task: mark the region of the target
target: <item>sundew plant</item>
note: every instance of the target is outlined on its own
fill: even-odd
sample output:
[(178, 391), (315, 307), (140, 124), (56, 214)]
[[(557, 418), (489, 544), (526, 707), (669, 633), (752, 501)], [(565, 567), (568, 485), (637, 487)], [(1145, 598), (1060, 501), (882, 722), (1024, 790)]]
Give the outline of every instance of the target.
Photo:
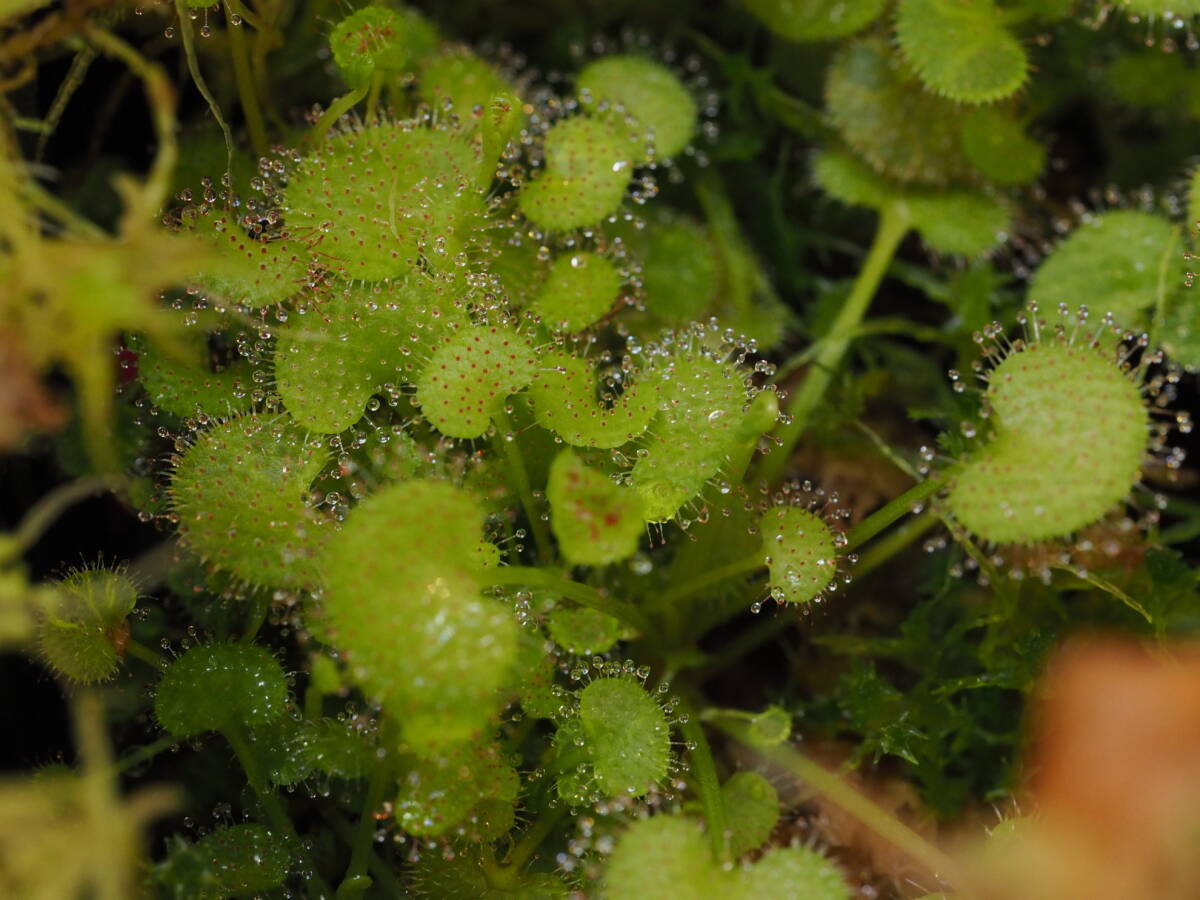
[[(1200, 216), (1200, 5), (1194, 0), (679, 0), (661, 3), (303, 0), (1, 0), (0, 18), (0, 658), (7, 717), (0, 796), (0, 898), (45, 898), (606, 898), (610, 900), (1194, 897), (1200, 816), (1200, 690), (1188, 638), (1200, 625), (1194, 554), (1200, 514), (1185, 453), (1200, 350), (1200, 299), (1189, 272)], [(1141, 695), (1132, 675), (1063, 714), (1056, 647), (1099, 631), (1168, 682)], [(1158, 781), (1102, 806), (1135, 772)], [(1105, 756), (1097, 726), (1129, 753)]]

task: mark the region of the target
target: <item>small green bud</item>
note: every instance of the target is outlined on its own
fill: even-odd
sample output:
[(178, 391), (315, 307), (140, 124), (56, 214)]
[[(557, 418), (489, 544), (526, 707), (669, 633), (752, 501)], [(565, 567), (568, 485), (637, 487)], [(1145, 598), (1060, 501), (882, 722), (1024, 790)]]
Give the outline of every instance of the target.
[(819, 516), (803, 508), (790, 506), (775, 506), (764, 515), (762, 523), (764, 562), (769, 566), (772, 594), (785, 602), (804, 604), (816, 599), (836, 578), (838, 554), (834, 533)]
[(436, 31), (420, 14), (407, 8), (394, 9), (382, 6), (367, 6), (342, 19), (330, 33), (330, 44), (334, 60), (348, 85), (353, 88), (365, 87), (375, 74), (398, 75), (410, 70), (419, 59), (432, 51), (438, 41)]
[(128, 634), (126, 618), (134, 609), (137, 599), (137, 588), (122, 573), (99, 569), (74, 572), (56, 586), (57, 605), (47, 610), (40, 624), (38, 639), (41, 656), (52, 669), (69, 680), (84, 684), (106, 681), (116, 673)]

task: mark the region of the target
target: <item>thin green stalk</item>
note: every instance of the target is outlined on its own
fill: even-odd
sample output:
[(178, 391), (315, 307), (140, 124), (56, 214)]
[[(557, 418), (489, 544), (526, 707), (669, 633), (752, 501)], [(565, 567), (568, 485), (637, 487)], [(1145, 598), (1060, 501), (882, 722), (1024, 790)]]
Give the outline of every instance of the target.
[(354, 90), (334, 100), (322, 115), (313, 128), (310, 139), (314, 143), (318, 143), (324, 139), (326, 134), (341, 116), (347, 112), (367, 95), (368, 85)]
[(17, 189), (25, 201), (45, 215), (58, 222), (65, 232), (86, 239), (98, 240), (108, 237), (105, 231), (85, 218), (60, 199), (47, 191), (40, 185), (30, 179), (24, 179), (17, 183)]
[(390, 777), (390, 766), (378, 760), (371, 773), (361, 813), (351, 846), (351, 858), (344, 878), (337, 890), (339, 900), (358, 895), (371, 884), (366, 874), (377, 828), (375, 812), (380, 806)]
[(304, 708), (304, 715), (306, 719), (315, 720), (321, 718), (323, 713), (323, 695), (319, 689), (310, 681), (305, 690), (303, 702)]
[[(392, 871), (372, 848), (368, 856), (368, 870), (375, 880), (383, 889), (383, 896), (398, 898), (407, 897), (407, 893)], [(328, 810), (325, 815), (325, 819), (333, 830), (346, 845), (352, 847), (355, 836), (355, 830), (342, 814), (335, 810)]]
[(544, 811), (526, 831), (520, 840), (507, 855), (502, 864), (492, 866), (487, 872), (489, 881), (496, 887), (503, 888), (512, 886), (522, 870), (557, 824), (568, 812), (565, 804), (560, 803)]
[(850, 292), (803, 381), (787, 408), (790, 421), (778, 430), (780, 445), (761, 463), (760, 476), (770, 484), (779, 481), (786, 469), (797, 443), (808, 427), (810, 418), (823, 397), (861, 323), (891, 261), (910, 225), (907, 210), (902, 204), (894, 203), (882, 209), (874, 241)]
[(152, 113), (157, 142), (157, 151), (145, 184), (143, 199), (144, 209), (140, 211), (146, 218), (154, 217), (164, 206), (170, 191), (170, 180), (178, 158), (175, 112), (176, 95), (162, 67), (147, 60), (125, 41), (91, 22), (84, 22), (82, 27), (87, 39), (104, 52), (120, 60), (142, 81)]
[(787, 744), (770, 747), (755, 746), (745, 735), (745, 725), (726, 717), (714, 717), (713, 723), (744, 745), (791, 774), (911, 858), (931, 871), (935, 877), (957, 887), (962, 897), (970, 896), (968, 881), (957, 863), (942, 851), (836, 775), (803, 755)]
[(658, 595), (655, 601), (655, 608), (663, 608), (697, 592), (726, 580), (748, 573), (765, 566), (762, 553), (757, 551), (748, 556), (715, 568), (696, 577), (680, 583)]
[(179, 28), (189, 72), (196, 87), (206, 102), (224, 137), (227, 153), (227, 172), (232, 170), (232, 161), (234, 144), (232, 132), (206, 82), (201, 71), (195, 47), (195, 40), (191, 22), (190, 11), (181, 0), (175, 0)]
[(165, 657), (130, 637), (125, 644), (125, 650), (126, 654), (143, 662), (153, 667), (160, 672), (166, 664)]
[(381, 72), (376, 71), (373, 75), (367, 97), (366, 114), (366, 122), (374, 122), (377, 115), (378, 103), (384, 80)]
[(253, 593), (249, 599), (251, 605), (246, 628), (240, 639), (241, 643), (252, 643), (256, 637), (267, 617), (270, 609), (270, 598), (261, 590)]
[(888, 526), (912, 511), (914, 506), (921, 505), (931, 496), (946, 486), (950, 473), (946, 471), (930, 477), (918, 483), (869, 516), (849, 531), (846, 536), (847, 542), (844, 549), (848, 551), (855, 549), (876, 535)]
[(0, 563), (7, 563), (15, 560), (36, 544), (48, 528), (70, 507), (76, 503), (92, 496), (117, 489), (125, 483), (125, 479), (118, 476), (101, 475), (80, 478), (55, 487), (45, 494), (25, 513), (15, 531), (7, 535), (0, 536)]
[(598, 610), (614, 617), (647, 636), (652, 630), (649, 621), (642, 611), (627, 603), (604, 595), (595, 588), (543, 569), (521, 566), (504, 566), (487, 570), (486, 578), (492, 585), (520, 585), (543, 588), (560, 594), (564, 597), (586, 607)]
[[(267, 156), (269, 148), (265, 124), (250, 63), (248, 46), (242, 26), (229, 24), (226, 28), (233, 67), (236, 87), (252, 146), (257, 158)], [(232, 7), (226, 2), (227, 16), (233, 15)]]
[(116, 761), (113, 766), (113, 773), (117, 774), (128, 770), (156, 756), (160, 753), (177, 745), (180, 739), (172, 735), (168, 735), (158, 740), (143, 746)]
[(542, 519), (533, 495), (532, 486), (511, 420), (507, 412), (501, 409), (494, 416), (495, 433), (492, 443), (499, 449), (505, 460), (512, 482), (516, 489), (530, 525), (538, 555), (538, 560), (542, 565), (553, 563), (554, 551), (547, 526)]
[(728, 820), (712, 753), (699, 717), (690, 705), (686, 705), (681, 709), (685, 720), (681, 722), (680, 729), (683, 737), (687, 743), (689, 760), (696, 790), (702, 806), (714, 860), (721, 864), (729, 860), (729, 848), (726, 833), (728, 829)]
[(874, 570), (910, 545), (940, 523), (939, 517), (931, 510), (927, 510), (901, 525), (885, 537), (873, 545), (870, 550), (861, 556), (858, 563), (853, 567), (852, 574), (856, 577), (861, 577)]
[(1167, 302), (1171, 287), (1175, 287), (1170, 276), (1173, 264), (1178, 258), (1178, 246), (1180, 239), (1180, 226), (1175, 226), (1171, 231), (1170, 238), (1162, 249), (1157, 273), (1155, 306), (1150, 333), (1150, 347), (1157, 346), (1159, 337), (1165, 324)]
[(312, 898), (329, 898), (333, 896), (333, 892), (321, 876), (314, 862), (309, 856), (307, 849), (296, 832), (294, 826), (278, 798), (270, 789), (259, 770), (257, 761), (245, 737), (236, 728), (221, 732), (230, 745), (259, 801), (269, 825), (293, 848), (306, 872), (306, 890)]

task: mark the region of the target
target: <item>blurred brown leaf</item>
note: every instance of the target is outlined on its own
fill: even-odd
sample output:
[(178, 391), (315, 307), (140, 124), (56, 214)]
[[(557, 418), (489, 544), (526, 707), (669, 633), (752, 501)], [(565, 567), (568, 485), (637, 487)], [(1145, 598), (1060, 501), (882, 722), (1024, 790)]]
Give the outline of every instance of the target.
[(10, 451), (17, 448), (31, 432), (54, 430), (65, 423), (66, 411), (49, 393), (17, 340), (8, 331), (0, 331), (0, 451)]
[(1134, 642), (1109, 637), (1069, 642), (1049, 665), (1032, 709), (1032, 743), (1025, 770), (1035, 814), (987, 856), (996, 897), (1108, 900), (1185, 900), (1200, 895), (1200, 644), (1161, 645), (1152, 649)]

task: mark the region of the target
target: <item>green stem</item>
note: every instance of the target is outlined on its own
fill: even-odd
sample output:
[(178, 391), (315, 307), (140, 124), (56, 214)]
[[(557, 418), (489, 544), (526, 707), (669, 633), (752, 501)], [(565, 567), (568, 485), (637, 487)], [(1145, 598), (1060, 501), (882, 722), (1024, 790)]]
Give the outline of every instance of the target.
[(100, 240), (108, 236), (105, 231), (79, 214), (68, 205), (47, 191), (40, 185), (29, 179), (24, 179), (18, 183), (17, 188), (25, 201), (49, 217), (57, 221), (66, 232), (85, 239)]
[(223, 115), (202, 74), (195, 48), (194, 34), (191, 24), (190, 12), (182, 0), (175, 0), (178, 22), (188, 68), (193, 81), (198, 90), (207, 103), (212, 114), (223, 134), (227, 152), (227, 172), (232, 171), (232, 162), (234, 143), (231, 130)]
[(755, 750), (768, 760), (793, 775), (911, 858), (927, 868), (937, 877), (957, 886), (966, 893), (966, 880), (958, 865), (938, 848), (840, 778), (786, 744), (769, 747), (756, 746), (745, 736), (745, 726), (728, 717), (714, 717), (713, 723), (748, 748)]
[(304, 694), (304, 718), (314, 721), (321, 718), (323, 713), (323, 701), (324, 697), (320, 690), (311, 681), (306, 688)]
[(521, 839), (507, 855), (502, 865), (494, 867), (489, 874), (489, 880), (493, 880), (494, 887), (511, 887), (518, 875), (544, 841), (567, 812), (566, 804), (559, 803), (555, 807), (545, 810), (523, 835)]
[(269, 825), (293, 848), (306, 872), (307, 893), (314, 898), (328, 898), (334, 895), (322, 877), (279, 800), (267, 785), (258, 768), (257, 762), (245, 737), (236, 728), (230, 728), (222, 733), (230, 745), (259, 801)]
[(84, 22), (83, 30), (89, 40), (107, 54), (121, 60), (142, 82), (152, 113), (158, 146), (155, 158), (145, 184), (143, 200), (144, 208), (140, 212), (147, 218), (157, 215), (164, 206), (170, 191), (170, 180), (178, 158), (175, 111), (176, 96), (173, 88), (162, 67), (147, 60), (131, 46), (113, 34), (89, 22)]
[(378, 103), (383, 84), (383, 76), (381, 72), (377, 71), (373, 74), (367, 98), (366, 113), (366, 121), (369, 123), (375, 121), (377, 112)]
[[(383, 896), (397, 898), (408, 897), (407, 893), (392, 871), (372, 848), (368, 856), (368, 870), (383, 890)], [(344, 816), (335, 810), (327, 812), (325, 818), (332, 829), (347, 846), (352, 847), (356, 832)]]
[(1155, 307), (1150, 334), (1150, 347), (1157, 346), (1159, 337), (1165, 324), (1167, 301), (1170, 293), (1169, 288), (1177, 286), (1169, 284), (1172, 265), (1178, 258), (1178, 246), (1180, 239), (1180, 226), (1175, 226), (1171, 231), (1170, 239), (1162, 249), (1157, 274)]
[(322, 141), (329, 130), (340, 117), (348, 111), (366, 96), (369, 87), (364, 85), (336, 99), (322, 115), (314, 127), (310, 139), (314, 144)]
[(852, 573), (856, 578), (861, 577), (874, 570), (900, 552), (941, 522), (939, 518), (932, 510), (926, 510), (919, 515), (901, 525), (888, 535), (873, 545), (869, 551), (861, 556), (859, 561), (853, 568)]
[(583, 606), (603, 612), (614, 617), (644, 634), (651, 633), (650, 622), (642, 611), (629, 604), (606, 596), (592, 586), (576, 582), (550, 571), (524, 566), (505, 566), (487, 570), (486, 578), (492, 585), (520, 585), (543, 588), (560, 594), (564, 597)]
[(270, 609), (270, 599), (263, 591), (255, 591), (249, 599), (251, 606), (246, 628), (239, 641), (248, 644), (253, 642), (266, 619)]
[(790, 421), (779, 429), (778, 434), (781, 444), (762, 462), (760, 474), (768, 483), (778, 482), (787, 468), (796, 445), (806, 430), (811, 416), (823, 397), (851, 342), (853, 334), (859, 327), (894, 255), (910, 224), (907, 211), (902, 204), (894, 203), (882, 209), (875, 238), (850, 293), (831, 327), (804, 380), (788, 406)]
[(375, 812), (380, 806), (390, 775), (390, 765), (378, 760), (371, 773), (358, 825), (353, 836), (351, 858), (344, 878), (337, 890), (337, 900), (360, 896), (370, 885), (370, 879), (365, 878), (377, 828)]
[(180, 739), (174, 736), (168, 735), (156, 741), (138, 748), (114, 763), (113, 768), (114, 774), (126, 771), (154, 757), (160, 753), (177, 745)]
[(920, 505), (931, 496), (946, 486), (952, 470), (939, 473), (918, 483), (866, 518), (847, 533), (847, 542), (843, 550), (850, 551), (860, 546), (888, 526), (912, 511), (915, 505)]
[(757, 551), (747, 557), (725, 564), (679, 584), (659, 594), (655, 601), (655, 608), (663, 608), (679, 600), (720, 582), (748, 573), (765, 566), (762, 553)]
[(92, 496), (117, 489), (125, 483), (125, 478), (109, 475), (99, 475), (80, 478), (55, 487), (38, 499), (22, 518), (16, 530), (11, 534), (2, 536), (0, 546), (0, 564), (15, 561), (34, 545), (52, 524), (70, 507), (76, 503)]
[(127, 654), (155, 668), (160, 674), (167, 661), (163, 656), (130, 637), (126, 642), (125, 649)]
[(688, 757), (695, 780), (695, 787), (703, 809), (714, 860), (720, 863), (728, 862), (729, 850), (727, 838), (728, 821), (713, 756), (698, 715), (690, 705), (686, 705), (681, 709), (685, 719), (679, 727), (688, 747)]
[(528, 520), (537, 550), (539, 563), (545, 565), (554, 561), (554, 550), (546, 524), (542, 519), (534, 498), (531, 483), (517, 439), (517, 435), (507, 412), (501, 409), (493, 417), (495, 432), (492, 442), (504, 456), (511, 480), (517, 491)]
[[(265, 125), (251, 68), (247, 42), (242, 27), (229, 24), (226, 28), (232, 61), (236, 86), (247, 128), (256, 157), (261, 158), (267, 155), (269, 148)], [(233, 15), (233, 8), (226, 2), (227, 15)]]

